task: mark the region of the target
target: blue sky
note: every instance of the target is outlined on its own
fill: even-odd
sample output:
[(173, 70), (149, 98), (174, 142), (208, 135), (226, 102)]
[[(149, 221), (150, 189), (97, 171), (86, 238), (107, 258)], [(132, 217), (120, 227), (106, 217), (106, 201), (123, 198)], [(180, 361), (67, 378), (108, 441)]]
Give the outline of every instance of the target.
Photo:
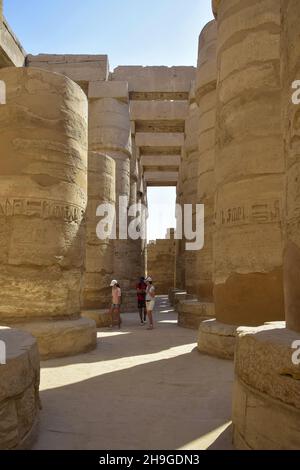
[(212, 19), (211, 6), (211, 0), (53, 0), (4, 0), (4, 14), (19, 38), (28, 53), (75, 53), (108, 54), (112, 68), (118, 65), (196, 65), (198, 35), (205, 24)]
[[(4, 14), (26, 51), (33, 54), (43, 53), (108, 54), (112, 69), (119, 65), (196, 65), (199, 33), (208, 21), (212, 19), (211, 0), (46, 0), (4, 0)], [(175, 224), (175, 188), (162, 188), (149, 190), (149, 202), (150, 216), (148, 234), (149, 239), (164, 237), (167, 227)]]

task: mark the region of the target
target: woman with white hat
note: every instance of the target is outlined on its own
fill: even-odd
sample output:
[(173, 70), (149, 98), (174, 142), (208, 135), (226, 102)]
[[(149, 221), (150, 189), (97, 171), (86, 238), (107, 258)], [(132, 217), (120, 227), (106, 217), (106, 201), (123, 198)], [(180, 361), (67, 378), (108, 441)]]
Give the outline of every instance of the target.
[(110, 326), (114, 326), (114, 324), (117, 324), (121, 329), (121, 318), (120, 314), (121, 306), (121, 298), (122, 294), (120, 286), (117, 280), (113, 280), (110, 285), (111, 288), (112, 286), (112, 300), (110, 312), (112, 325)]
[(153, 330), (154, 327), (153, 322), (153, 312), (155, 305), (155, 288), (151, 277), (147, 277), (145, 281), (147, 285), (146, 294), (146, 303), (147, 313), (149, 320), (149, 330)]

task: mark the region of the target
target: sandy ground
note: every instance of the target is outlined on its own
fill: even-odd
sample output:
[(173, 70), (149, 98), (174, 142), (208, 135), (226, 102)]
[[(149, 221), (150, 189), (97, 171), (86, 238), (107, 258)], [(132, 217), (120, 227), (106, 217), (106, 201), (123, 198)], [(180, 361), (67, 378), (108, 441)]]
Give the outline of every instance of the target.
[(42, 363), (41, 380), (41, 396), (43, 407), (41, 415), (40, 434), (34, 449), (96, 449), (100, 450), (129, 449), (145, 450), (206, 449), (231, 449), (231, 399), (233, 376), (233, 363), (203, 355), (196, 350), (196, 332), (177, 327), (176, 314), (170, 308), (165, 296), (158, 299), (155, 330), (151, 331), (139, 325), (138, 314), (123, 315), (123, 330), (98, 330), (98, 348), (90, 353), (74, 357), (54, 360)]

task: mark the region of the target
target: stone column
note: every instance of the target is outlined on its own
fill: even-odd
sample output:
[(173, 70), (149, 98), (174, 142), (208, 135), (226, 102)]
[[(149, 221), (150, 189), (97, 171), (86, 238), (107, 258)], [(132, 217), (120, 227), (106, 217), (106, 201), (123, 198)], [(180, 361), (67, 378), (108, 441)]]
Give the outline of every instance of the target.
[(110, 284), (113, 274), (113, 241), (108, 237), (104, 240), (99, 239), (96, 232), (97, 224), (99, 220), (96, 215), (97, 207), (102, 204), (110, 204), (115, 206), (115, 161), (111, 158), (103, 154), (96, 152), (89, 152), (88, 165), (88, 197), (87, 220), (86, 262), (82, 303), (83, 309), (107, 309), (111, 301), (111, 291)]
[[(176, 290), (180, 289), (181, 291), (185, 291), (185, 265), (184, 258), (185, 254), (184, 249), (184, 239), (176, 239), (175, 242), (175, 288)], [(177, 194), (176, 203), (183, 211), (183, 203), (184, 205), (183, 196), (184, 198), (183, 189), (185, 181), (185, 163), (183, 158), (181, 158), (181, 162), (179, 174), (179, 180), (177, 186)], [(172, 300), (172, 293), (171, 298)]]
[(240, 328), (238, 332), (236, 355), (236, 364), (233, 405), (234, 443), (238, 449), (298, 450), (300, 446), (300, 348), (299, 305), (300, 243), (299, 229), (300, 215), (299, 211), (300, 197), (300, 177), (299, 113), (300, 103), (292, 100), (293, 89), (291, 84), (300, 77), (300, 56), (299, 33), (300, 3), (296, 0), (282, 0), (281, 5), (282, 18), (281, 65), (283, 84), (282, 110), (285, 150), (286, 177), (285, 184), (285, 240), (284, 263), (285, 308), (287, 324), (266, 325), (258, 328)]
[(103, 152), (113, 158), (116, 164), (116, 180), (117, 238), (114, 243), (114, 258), (113, 277), (118, 280), (123, 290), (123, 307), (126, 308), (128, 293), (132, 286), (128, 258), (129, 244), (127, 239), (120, 239), (119, 232), (119, 197), (125, 197), (127, 200), (127, 208), (129, 204), (130, 194), (130, 162), (132, 149), (131, 144), (131, 128), (128, 103), (112, 98), (91, 99), (89, 109), (89, 149), (92, 151), (98, 151)]
[(80, 318), (80, 296), (84, 264), (85, 242), (85, 215), (87, 203), (87, 100), (80, 87), (66, 77), (37, 69), (8, 68), (0, 70), (0, 79), (6, 83), (7, 95), (7, 104), (1, 107), (0, 132), (0, 175), (1, 197), (0, 209), (1, 257), (0, 282), (2, 297), (0, 312), (0, 324), (5, 325), (14, 325), (21, 329), (27, 330), (37, 337), (41, 357), (45, 358), (75, 354), (91, 349), (96, 346), (96, 331), (94, 322)]
[(215, 162), (215, 136), (216, 114), (216, 81), (217, 77), (216, 62), (217, 32), (217, 25), (216, 21), (212, 21), (205, 26), (199, 37), (198, 67), (197, 69), (196, 92), (196, 100), (198, 104), (199, 110), (198, 147), (199, 156), (198, 165), (198, 171), (197, 202), (205, 205), (205, 239), (204, 248), (196, 253), (197, 259), (196, 269), (197, 275), (197, 294), (200, 301), (213, 302), (213, 242), (212, 242), (214, 218), (215, 178), (214, 172)]
[[(135, 143), (135, 139), (133, 135), (132, 140), (132, 154), (130, 174), (130, 180), (131, 184), (130, 189), (130, 206), (142, 203), (138, 188), (139, 178), (139, 168), (137, 154), (137, 149)], [(133, 285), (135, 285), (140, 276), (145, 274), (142, 268), (142, 244), (143, 242), (141, 238), (135, 240), (129, 239), (130, 246), (129, 247), (131, 254), (131, 280)], [(131, 217), (129, 221), (133, 221), (135, 217)]]
[[(195, 214), (195, 205), (197, 202), (197, 186), (198, 162), (199, 158), (198, 143), (199, 111), (199, 109), (195, 100), (195, 85), (193, 82), (190, 94), (190, 107), (188, 116), (185, 123), (185, 140), (183, 157), (185, 161), (185, 171), (183, 187), (183, 204), (193, 204), (193, 217)], [(194, 251), (185, 251), (184, 257), (185, 259), (185, 287), (188, 293), (195, 295), (197, 290), (196, 269), (196, 257)]]
[(213, 261), (212, 238), (214, 211), (214, 204), (215, 186), (214, 175), (215, 151), (216, 92), (216, 51), (217, 29), (216, 21), (212, 21), (206, 25), (200, 35), (199, 42), (199, 53), (196, 86), (196, 101), (198, 105), (198, 126), (194, 131), (194, 139), (198, 139), (196, 166), (192, 170), (196, 176), (195, 180), (196, 188), (196, 197), (193, 204), (205, 204), (205, 233), (204, 248), (196, 252), (187, 252), (187, 271), (189, 271), (192, 259), (194, 284), (192, 289), (186, 289), (197, 295), (199, 300), (183, 300), (178, 303), (178, 322), (180, 326), (197, 329), (202, 321), (214, 318), (213, 289), (212, 281)]
[[(299, 285), (300, 277), (300, 173), (299, 112), (300, 108), (299, 95), (293, 83), (300, 80), (300, 65), (299, 24), (300, 7), (299, 2), (288, 0), (282, 3), (283, 20), (282, 57), (282, 68), (284, 85), (283, 108), (283, 116), (285, 151), (286, 176), (285, 185), (285, 238), (284, 261), (284, 276), (285, 308), (287, 327), (300, 333), (300, 290)], [(299, 89), (299, 82), (296, 87)]]
[(284, 166), (280, 106), (281, 89), (280, 72), (280, 6), (278, 0), (266, 0), (259, 2), (248, 0), (221, 0), (217, 9), (218, 31), (217, 65), (218, 69), (216, 147), (215, 173), (217, 186), (215, 211), (216, 215), (216, 230), (214, 240), (214, 294), (217, 322), (204, 323), (200, 340), (200, 349), (220, 356), (233, 357), (236, 326), (241, 325), (259, 325), (265, 322), (284, 319), (282, 264), (282, 215), (283, 177)]

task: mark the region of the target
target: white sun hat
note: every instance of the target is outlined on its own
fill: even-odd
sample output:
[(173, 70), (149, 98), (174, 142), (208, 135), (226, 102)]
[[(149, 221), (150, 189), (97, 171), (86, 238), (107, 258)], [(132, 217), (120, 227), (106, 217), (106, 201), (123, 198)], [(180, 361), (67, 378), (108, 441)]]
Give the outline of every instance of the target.
[(152, 278), (151, 277), (147, 277), (145, 281), (148, 282), (146, 281), (151, 282), (152, 282)]
[(112, 287), (118, 284), (118, 281), (116, 280), (112, 280), (111, 285), (110, 283), (110, 287)]

